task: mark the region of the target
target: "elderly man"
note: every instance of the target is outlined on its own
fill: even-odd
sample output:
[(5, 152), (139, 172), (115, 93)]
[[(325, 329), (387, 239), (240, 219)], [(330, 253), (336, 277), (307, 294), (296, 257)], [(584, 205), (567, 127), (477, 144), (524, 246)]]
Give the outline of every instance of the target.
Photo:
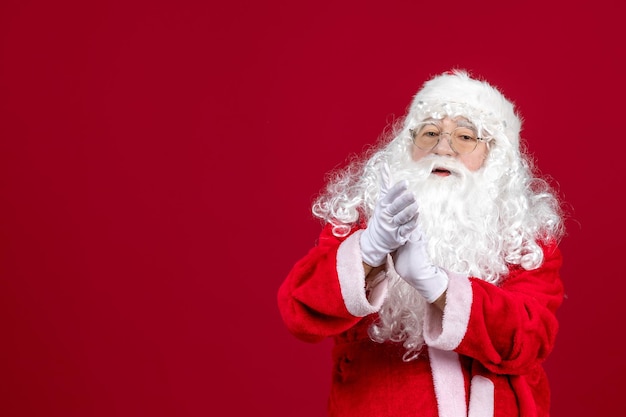
[(556, 193), (535, 172), (520, 145), (521, 122), (512, 103), (496, 88), (459, 70), (433, 77), (417, 92), (406, 116), (383, 141), (360, 160), (334, 173), (313, 207), (313, 213), (326, 223), (316, 246), (294, 266), (278, 291), (278, 305), (288, 329), (303, 341), (316, 342), (328, 337), (334, 338), (332, 381), (328, 410), (330, 416), (386, 417), (419, 416), (549, 416), (549, 386), (542, 364), (553, 348), (558, 325), (555, 313), (563, 299), (563, 286), (559, 274), (561, 255), (557, 245), (564, 233), (562, 213)]

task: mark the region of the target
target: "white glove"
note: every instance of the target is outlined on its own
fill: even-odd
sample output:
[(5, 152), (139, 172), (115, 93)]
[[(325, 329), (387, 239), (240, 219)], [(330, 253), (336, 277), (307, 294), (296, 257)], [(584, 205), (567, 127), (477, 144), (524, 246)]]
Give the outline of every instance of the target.
[(393, 257), (395, 269), (399, 276), (413, 287), (430, 303), (436, 301), (444, 292), (448, 286), (449, 279), (447, 274), (443, 269), (436, 266), (432, 263), (427, 253), (427, 241), (418, 227), (411, 235), (407, 243), (399, 248)]
[(387, 255), (405, 243), (417, 224), (418, 205), (412, 192), (408, 192), (408, 184), (405, 180), (396, 184), (388, 190), (389, 178), (388, 170), (383, 170), (381, 189), (381, 195), (367, 226), (361, 235), (360, 242), (362, 257), (364, 262), (373, 267), (381, 266), (385, 261)]

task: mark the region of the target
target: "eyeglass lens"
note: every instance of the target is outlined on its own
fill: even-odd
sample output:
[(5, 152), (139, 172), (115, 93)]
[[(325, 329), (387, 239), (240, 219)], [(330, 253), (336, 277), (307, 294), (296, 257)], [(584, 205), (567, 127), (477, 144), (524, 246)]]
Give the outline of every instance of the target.
[(431, 125), (427, 125), (413, 133), (413, 141), (416, 146), (423, 150), (431, 150), (436, 146), (443, 136), (448, 135), (451, 147), (456, 153), (463, 154), (471, 153), (476, 147), (478, 142), (478, 138), (473, 130), (465, 127), (457, 127), (451, 132), (442, 132), (437, 126)]

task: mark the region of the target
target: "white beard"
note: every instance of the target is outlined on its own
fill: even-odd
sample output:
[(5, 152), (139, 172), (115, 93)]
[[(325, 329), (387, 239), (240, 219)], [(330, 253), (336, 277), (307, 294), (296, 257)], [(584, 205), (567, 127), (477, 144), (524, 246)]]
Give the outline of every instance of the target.
[[(432, 155), (417, 162), (410, 161), (392, 171), (393, 183), (403, 179), (408, 180), (410, 189), (415, 193), (419, 206), (418, 225), (428, 240), (428, 252), (434, 264), (452, 272), (470, 275), (495, 283), (508, 270), (503, 254), (498, 212), (498, 195), (494, 182), (484, 178), (481, 170), (474, 172), (467, 170), (463, 164), (452, 158)], [(380, 312), (380, 322), (369, 330), (372, 338), (379, 341), (389, 340), (403, 342), (408, 351), (404, 360), (409, 360), (418, 353), (423, 343), (423, 319), (426, 302), (416, 291), (391, 270), (391, 283), (387, 297)], [(434, 166), (445, 168), (454, 173), (446, 177), (440, 177), (431, 173)]]
[[(428, 251), (434, 264), (452, 272), (467, 274), (493, 282), (497, 281), (499, 276), (507, 272), (502, 246), (501, 226), (499, 220), (498, 191), (494, 182), (484, 177), (482, 170), (472, 172), (455, 159), (447, 157), (429, 156), (417, 162), (410, 162), (394, 180), (407, 179), (411, 190), (415, 193), (419, 206), (418, 224), (428, 241)], [(449, 169), (453, 174), (446, 177), (440, 177), (430, 173), (435, 166)]]

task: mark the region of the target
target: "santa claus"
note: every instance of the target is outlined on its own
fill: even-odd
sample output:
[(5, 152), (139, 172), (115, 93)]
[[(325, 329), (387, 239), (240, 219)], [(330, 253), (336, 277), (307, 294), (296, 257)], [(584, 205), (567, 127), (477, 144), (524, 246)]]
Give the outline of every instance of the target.
[(332, 381), (328, 410), (330, 416), (386, 417), (419, 416), (549, 416), (549, 387), (542, 364), (554, 346), (558, 323), (554, 313), (564, 298), (560, 275), (561, 255), (557, 245), (563, 235), (563, 218), (556, 192), (537, 174), (520, 144), (521, 121), (512, 103), (495, 87), (462, 71), (451, 71), (428, 80), (414, 98), (407, 114), (380, 145), (345, 168), (334, 173), (311, 209), (325, 224), (317, 245), (295, 265), (278, 291), (278, 305), (288, 329), (303, 341), (316, 342), (328, 337), (334, 338)]

